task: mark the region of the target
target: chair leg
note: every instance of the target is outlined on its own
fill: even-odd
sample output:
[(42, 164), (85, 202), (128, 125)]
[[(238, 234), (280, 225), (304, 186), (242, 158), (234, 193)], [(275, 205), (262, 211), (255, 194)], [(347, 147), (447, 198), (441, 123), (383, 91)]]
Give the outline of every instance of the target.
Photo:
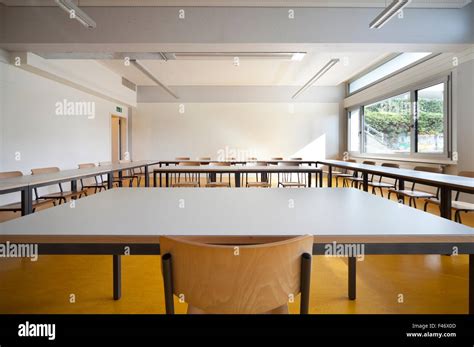
[(413, 198), (413, 202), (414, 208), (417, 208), (416, 200), (417, 199)]
[(382, 187), (379, 187), (382, 199), (384, 196)]
[(426, 200), (424, 204), (424, 210), (426, 213), (427, 210), (427, 208), (429, 201), (430, 200)]

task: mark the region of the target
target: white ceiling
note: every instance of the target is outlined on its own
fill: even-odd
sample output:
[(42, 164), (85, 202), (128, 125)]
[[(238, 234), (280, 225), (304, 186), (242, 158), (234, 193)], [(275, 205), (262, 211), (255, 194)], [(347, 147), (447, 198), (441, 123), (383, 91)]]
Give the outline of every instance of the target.
[[(392, 0), (257, 0), (161, 0), (77, 0), (80, 6), (227, 6), (282, 7), (385, 7)], [(413, 0), (409, 7), (440, 8), (460, 8), (471, 2), (471, 0)], [(56, 6), (53, 0), (0, 0), (0, 2), (8, 6)]]
[[(213, 86), (299, 86), (304, 84), (313, 76), (332, 58), (338, 58), (342, 60), (325, 75), (314, 84), (318, 86), (336, 86), (385, 57), (388, 53), (358, 52), (319, 53), (308, 53), (302, 61), (271, 59), (240, 58), (240, 66), (234, 66), (233, 58), (218, 60), (213, 59), (203, 60), (144, 60), (140, 61), (156, 78), (166, 85), (171, 86), (193, 86), (200, 85)], [(138, 85), (157, 85), (132, 65), (126, 66), (123, 60), (103, 60), (102, 63), (110, 69)]]

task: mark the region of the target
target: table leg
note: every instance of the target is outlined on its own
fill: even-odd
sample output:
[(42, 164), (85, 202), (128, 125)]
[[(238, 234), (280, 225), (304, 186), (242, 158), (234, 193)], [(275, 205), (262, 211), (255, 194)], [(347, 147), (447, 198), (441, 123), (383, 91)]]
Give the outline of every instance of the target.
[(240, 187), (240, 173), (237, 173), (236, 171), (235, 176), (235, 185), (236, 187)]
[(452, 195), (452, 190), (446, 187), (442, 187), (440, 190), (441, 191), (440, 200), (440, 211), (441, 217), (448, 219), (451, 219), (451, 215)]
[[(330, 164), (328, 167), (327, 184), (328, 187), (332, 187), (332, 167)], [(322, 176), (322, 173), (321, 174)]]
[[(153, 186), (156, 187), (157, 187), (157, 172), (155, 171), (153, 171)], [(161, 175), (160, 176), (161, 178)]]
[(121, 169), (118, 173), (119, 183), (119, 187), (123, 187), (123, 180), (122, 182), (123, 173)]
[(472, 315), (474, 314), (474, 254), (469, 254), (469, 272), (468, 276), (469, 282), (469, 309), (468, 313)]
[(77, 192), (77, 180), (71, 180), (70, 184), (71, 188), (72, 193), (73, 192)]
[(166, 173), (165, 176), (165, 186), (168, 187), (169, 187), (169, 173)]
[(348, 260), (348, 295), (350, 300), (355, 300), (356, 298), (356, 257), (349, 257)]
[(28, 187), (25, 187), (21, 192), (21, 199), (22, 209), (21, 213), (23, 217), (24, 216), (32, 213), (33, 211), (32, 205), (33, 203), (33, 193), (32, 188)]
[(319, 176), (319, 187), (321, 187), (322, 189), (323, 185), (323, 174), (322, 170), (316, 174)]
[(363, 190), (366, 192), (368, 192), (368, 174), (367, 172), (363, 172), (362, 174), (363, 182)]
[(159, 176), (160, 174), (160, 187), (162, 187), (162, 173), (160, 172)]
[(311, 187), (312, 179), (311, 173), (309, 171), (308, 176), (308, 187)]
[(108, 174), (107, 172), (107, 189), (112, 189), (113, 187), (113, 172), (109, 172)]
[(144, 169), (145, 179), (145, 187), (149, 187), (150, 186), (149, 177), (149, 169), (148, 165), (145, 165)]
[(113, 255), (113, 296), (114, 300), (119, 300), (121, 297), (121, 256), (119, 255)]
[[(398, 189), (399, 190), (404, 190), (405, 188), (404, 180), (400, 179), (399, 178)], [(397, 198), (398, 201), (403, 200), (403, 205), (405, 201), (405, 199), (403, 195), (402, 195), (398, 195)]]

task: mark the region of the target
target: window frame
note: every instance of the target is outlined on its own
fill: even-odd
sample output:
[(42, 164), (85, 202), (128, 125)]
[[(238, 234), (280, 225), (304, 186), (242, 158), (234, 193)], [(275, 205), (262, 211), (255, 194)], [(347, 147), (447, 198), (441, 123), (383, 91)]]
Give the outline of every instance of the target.
[[(441, 160), (452, 159), (452, 123), (452, 107), (453, 103), (452, 88), (452, 72), (427, 80), (408, 87), (398, 89), (392, 92), (367, 100), (364, 102), (350, 107), (346, 109), (347, 139), (347, 151), (350, 155), (366, 157), (383, 157), (391, 159), (422, 159)], [(365, 152), (365, 136), (362, 135), (365, 128), (365, 122), (364, 107), (374, 103), (380, 102), (393, 97), (399, 96), (406, 93), (410, 93), (410, 109), (412, 121), (410, 135), (410, 152), (406, 153), (381, 153)], [(417, 119), (418, 103), (417, 95), (419, 90), (431, 87), (443, 83), (445, 84), (444, 93), (444, 100), (443, 111), (444, 111), (443, 128), (443, 152), (418, 152), (417, 125), (416, 123)], [(351, 134), (350, 127), (350, 113), (356, 109), (359, 109), (359, 151), (350, 151)]]
[(357, 90), (353, 92), (350, 92), (350, 84), (365, 75), (369, 73), (392, 60), (403, 54), (404, 52), (392, 54), (386, 57), (379, 62), (348, 80), (346, 84), (346, 97), (352, 96), (369, 88), (375, 85), (407, 70), (411, 68), (427, 61), (441, 54), (442, 53), (432, 53), (408, 65), (385, 76)]

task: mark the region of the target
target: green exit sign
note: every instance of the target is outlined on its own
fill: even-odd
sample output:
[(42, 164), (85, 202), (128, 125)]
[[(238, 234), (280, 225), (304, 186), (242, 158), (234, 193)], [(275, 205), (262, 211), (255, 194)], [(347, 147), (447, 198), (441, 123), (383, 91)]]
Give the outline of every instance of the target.
[(122, 107), (116, 106), (116, 112), (122, 113)]

